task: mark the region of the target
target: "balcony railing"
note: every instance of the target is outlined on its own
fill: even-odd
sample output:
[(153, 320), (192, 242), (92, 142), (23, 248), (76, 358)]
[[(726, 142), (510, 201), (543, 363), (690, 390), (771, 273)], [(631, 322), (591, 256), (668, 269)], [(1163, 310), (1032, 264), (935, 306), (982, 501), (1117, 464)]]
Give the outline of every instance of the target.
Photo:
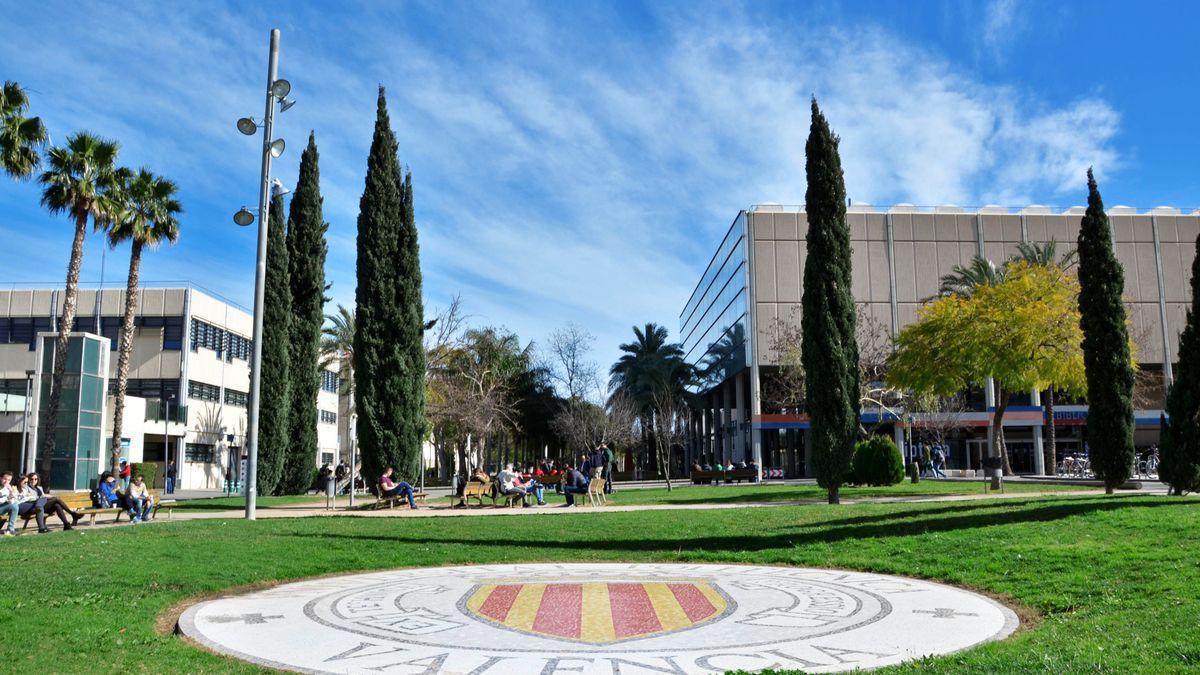
[(148, 400), (146, 404), (146, 413), (145, 417), (146, 421), (166, 421), (186, 424), (188, 418), (187, 413), (187, 406), (182, 406), (174, 404), (169, 405), (165, 402), (156, 400)]

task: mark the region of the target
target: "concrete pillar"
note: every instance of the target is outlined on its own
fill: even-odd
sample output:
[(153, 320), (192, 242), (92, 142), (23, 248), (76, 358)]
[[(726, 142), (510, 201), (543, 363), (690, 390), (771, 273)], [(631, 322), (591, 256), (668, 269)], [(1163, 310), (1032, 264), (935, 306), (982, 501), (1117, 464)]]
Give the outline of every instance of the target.
[(727, 380), (722, 387), (723, 411), (724, 420), (723, 433), (722, 455), (721, 464), (727, 467), (732, 458), (732, 427), (734, 419), (733, 414), (734, 397), (733, 392), (733, 383)]
[[(1041, 425), (1032, 427), (1033, 432), (1034, 458), (1034, 472), (1038, 475), (1046, 475), (1046, 470), (1044, 458), (1043, 435), (1043, 428)], [(1031, 391), (1031, 404), (1040, 407), (1042, 403), (1040, 394), (1040, 390), (1035, 389)]]
[(735, 396), (735, 406), (733, 412), (733, 429), (734, 437), (732, 461), (746, 461), (745, 436), (743, 426), (743, 421), (745, 417), (745, 372), (736, 374), (734, 382)]
[(1164, 390), (1169, 390), (1173, 382), (1173, 369), (1170, 339), (1170, 331), (1166, 304), (1164, 276), (1157, 215), (1151, 215), (1152, 233), (1155, 259), (1160, 319), (1160, 333), (1162, 341), (1163, 359), (1162, 371)]
[(898, 420), (893, 426), (893, 430), (894, 440), (901, 453), (901, 456), (907, 458), (908, 456), (905, 448), (904, 437), (904, 429), (900, 424)]

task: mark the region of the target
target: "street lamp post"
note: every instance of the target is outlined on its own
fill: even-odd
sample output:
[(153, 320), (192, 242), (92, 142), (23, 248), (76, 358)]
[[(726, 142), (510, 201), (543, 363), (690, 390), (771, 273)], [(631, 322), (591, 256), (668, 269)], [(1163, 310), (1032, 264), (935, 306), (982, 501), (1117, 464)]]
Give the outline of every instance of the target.
[[(255, 275), (255, 290), (248, 430), (246, 435), (247, 453), (245, 518), (249, 520), (256, 519), (256, 482), (259, 430), (261, 360), (262, 348), (263, 312), (268, 234), (269, 208), (268, 194), (272, 159), (281, 155), (285, 146), (283, 139), (272, 139), (275, 105), (278, 100), (283, 111), (295, 104), (286, 97), (290, 90), (290, 82), (277, 78), (280, 31), (273, 28), (270, 34), (268, 74), (263, 125), (263, 138), (258, 217), (258, 233)], [(237, 124), (238, 131), (246, 135), (253, 135), (257, 130), (257, 125), (252, 118), (241, 118)], [(253, 215), (244, 207), (233, 217), (236, 224), (246, 226), (253, 222)], [(277, 186), (277, 191), (282, 195), (282, 186)]]

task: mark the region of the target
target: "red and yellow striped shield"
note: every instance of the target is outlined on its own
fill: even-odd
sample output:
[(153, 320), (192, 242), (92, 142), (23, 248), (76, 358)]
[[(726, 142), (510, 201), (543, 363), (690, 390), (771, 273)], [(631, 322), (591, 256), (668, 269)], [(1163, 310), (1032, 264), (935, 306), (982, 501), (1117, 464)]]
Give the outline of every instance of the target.
[(484, 621), (516, 631), (595, 644), (607, 644), (696, 627), (722, 616), (728, 607), (725, 597), (707, 581), (689, 580), (654, 582), (639, 581), (617, 582), (595, 582), (579, 580), (548, 583), (499, 583), (478, 585), (466, 595), (465, 608), (469, 614)]

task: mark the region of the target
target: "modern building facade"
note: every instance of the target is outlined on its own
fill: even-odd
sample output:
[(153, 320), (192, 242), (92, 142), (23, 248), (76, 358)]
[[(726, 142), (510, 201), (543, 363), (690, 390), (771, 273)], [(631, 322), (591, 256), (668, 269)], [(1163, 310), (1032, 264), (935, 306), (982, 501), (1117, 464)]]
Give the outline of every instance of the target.
[[(807, 223), (803, 208), (763, 204), (738, 213), (680, 315), (680, 334), (687, 360), (708, 374), (699, 391), (705, 404), (679, 462), (698, 460), (726, 463), (761, 458), (760, 467), (790, 476), (810, 475), (806, 441), (807, 417), (771, 388), (778, 370), (777, 335), (799, 326)], [(1074, 249), (1084, 209), (1078, 206), (1060, 212), (1038, 205), (1017, 210), (994, 206), (970, 210), (954, 207), (922, 208), (901, 204), (886, 209), (860, 204), (847, 209), (853, 249), (853, 295), (859, 306), (860, 322), (878, 327), (886, 339), (915, 320), (918, 307), (938, 292), (939, 278), (978, 255), (1000, 264), (1016, 253), (1019, 243), (1058, 241), (1063, 249)], [(1167, 206), (1145, 211), (1120, 206), (1109, 209), (1115, 252), (1125, 269), (1126, 297), (1141, 370), (1137, 395), (1137, 445), (1156, 444), (1159, 416), (1190, 299), (1189, 276), (1200, 227), (1200, 211), (1185, 214)], [(1005, 432), (1015, 470), (1032, 474), (1054, 470), (1043, 466), (1041, 449), (1048, 421), (1040, 392), (1030, 392), (1013, 398), (1005, 418)], [(988, 426), (994, 402), (988, 387), (965, 392), (966, 408), (956, 412), (949, 442), (951, 468), (973, 470), (987, 451)], [(921, 428), (946, 421), (864, 406), (863, 424), (892, 433), (912, 452)], [(1057, 400), (1054, 419), (1059, 455), (1082, 450), (1081, 432), (1088, 410), (1084, 402)]]
[[(246, 309), (193, 287), (140, 288), (123, 421), (124, 455), (132, 462), (156, 462), (163, 471), (168, 460), (176, 461), (180, 489), (222, 489), (228, 475), (242, 476), (249, 390), (252, 316)], [(117, 343), (125, 301), (125, 289), (80, 290), (68, 372), (79, 370), (86, 387), (72, 418), (77, 435), (71, 456), (48, 458), (38, 455), (39, 423), (48, 393), (53, 354), (53, 337), (63, 303), (61, 289), (0, 289), (0, 468), (46, 471), (56, 489), (86, 489), (108, 462), (113, 416)], [(336, 362), (326, 366), (316, 401), (319, 448), (312, 465), (341, 459), (340, 385)], [(55, 447), (68, 448), (61, 438)], [(65, 429), (61, 412), (58, 428)]]

